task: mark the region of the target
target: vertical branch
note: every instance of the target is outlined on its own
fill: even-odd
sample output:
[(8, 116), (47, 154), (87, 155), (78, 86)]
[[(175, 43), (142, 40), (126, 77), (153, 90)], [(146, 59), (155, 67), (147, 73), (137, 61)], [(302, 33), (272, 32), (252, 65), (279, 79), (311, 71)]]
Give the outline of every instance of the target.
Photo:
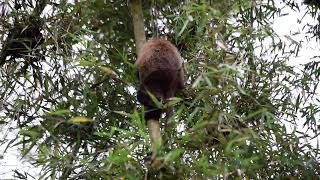
[(145, 33), (144, 28), (144, 22), (142, 8), (141, 0), (132, 0), (132, 14), (133, 20), (134, 32), (136, 47), (136, 53), (138, 54), (143, 45), (146, 41)]
[(149, 130), (149, 134), (152, 147), (152, 155), (151, 160), (154, 160), (157, 154), (157, 151), (159, 147), (160, 147), (162, 142), (160, 130), (160, 125), (159, 120), (151, 119), (147, 121), (147, 125)]

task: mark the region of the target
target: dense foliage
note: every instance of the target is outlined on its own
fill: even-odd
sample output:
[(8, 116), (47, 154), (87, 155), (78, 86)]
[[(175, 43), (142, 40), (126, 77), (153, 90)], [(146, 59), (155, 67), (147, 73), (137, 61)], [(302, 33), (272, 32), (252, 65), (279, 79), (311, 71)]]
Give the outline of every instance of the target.
[[(12, 1), (2, 3), (0, 25), (1, 50), (0, 59), (0, 121), (3, 133), (8, 129), (15, 129), (17, 133), (15, 137), (7, 137), (0, 141), (7, 151), (14, 147), (21, 147), (21, 157), (29, 156), (31, 164), (42, 169), (39, 176), (34, 178), (109, 179), (142, 179), (148, 174), (149, 179), (205, 179), (209, 178), (222, 179), (308, 178), (313, 179), (319, 176), (320, 167), (319, 144), (310, 142), (319, 142), (319, 131), (320, 103), (318, 88), (320, 72), (320, 62), (316, 57), (299, 68), (288, 65), (289, 60), (301, 53), (302, 42), (294, 41), (289, 35), (286, 41), (274, 32), (272, 24), (273, 20), (281, 16), (283, 8), (299, 11), (303, 7), (307, 14), (315, 18), (319, 16), (319, 6), (311, 4), (302, 6), (293, 1), (280, 2), (273, 0), (264, 1), (240, 0), (185, 1), (143, 1), (143, 7), (147, 37), (165, 36), (177, 45), (184, 59), (187, 83), (187, 87), (172, 103), (176, 103), (176, 113), (169, 121), (170, 126), (162, 130), (165, 143), (157, 158), (160, 164), (157, 168), (149, 169), (147, 164), (150, 153), (149, 138), (143, 117), (143, 108), (136, 102), (135, 89), (138, 85), (134, 64), (136, 57), (134, 43), (133, 26), (129, 1), (107, 1), (101, 0), (74, 2), (46, 0), (34, 1)], [(318, 39), (319, 25), (308, 24), (309, 32), (314, 35), (311, 40)], [(29, 174), (18, 169), (15, 173), (16, 178), (32, 178)], [(300, 23), (304, 22), (302, 17)]]

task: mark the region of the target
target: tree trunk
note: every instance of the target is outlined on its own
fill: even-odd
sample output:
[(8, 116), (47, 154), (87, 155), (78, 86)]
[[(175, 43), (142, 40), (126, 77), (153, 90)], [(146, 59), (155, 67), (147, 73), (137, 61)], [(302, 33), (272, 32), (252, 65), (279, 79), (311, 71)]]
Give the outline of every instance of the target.
[(136, 48), (136, 52), (138, 56), (138, 54), (143, 45), (146, 41), (145, 33), (144, 28), (144, 22), (142, 8), (141, 0), (132, 0), (132, 14), (133, 20), (134, 32)]

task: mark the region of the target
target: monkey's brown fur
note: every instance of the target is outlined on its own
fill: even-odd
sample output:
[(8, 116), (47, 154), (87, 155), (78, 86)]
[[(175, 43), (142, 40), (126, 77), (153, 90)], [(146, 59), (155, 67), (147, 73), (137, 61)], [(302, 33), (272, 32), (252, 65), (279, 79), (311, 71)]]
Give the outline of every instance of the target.
[[(149, 109), (155, 108), (152, 101), (146, 91), (150, 92), (158, 98), (159, 100), (164, 101), (174, 96), (175, 96), (176, 92), (184, 87), (184, 76), (182, 64), (182, 59), (177, 49), (173, 44), (168, 41), (164, 39), (153, 39), (146, 42), (140, 51), (136, 63), (138, 68), (140, 83), (140, 88), (138, 92), (138, 99), (140, 103), (141, 103)], [(152, 114), (150, 118), (156, 118)], [(159, 110), (156, 116), (159, 117)]]

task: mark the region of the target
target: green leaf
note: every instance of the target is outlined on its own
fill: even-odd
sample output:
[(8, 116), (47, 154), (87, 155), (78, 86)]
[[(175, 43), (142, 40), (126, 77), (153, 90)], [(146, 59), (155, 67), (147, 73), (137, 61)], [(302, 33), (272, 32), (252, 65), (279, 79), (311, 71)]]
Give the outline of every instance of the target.
[(159, 100), (158, 100), (156, 96), (154, 96), (151, 92), (147, 91), (147, 93), (153, 102), (154, 104), (155, 102), (156, 107), (161, 108), (162, 106), (162, 105)]
[(180, 149), (176, 149), (172, 151), (167, 154), (164, 158), (165, 161), (173, 161), (173, 162), (177, 160), (181, 157), (184, 152), (184, 150)]
[(189, 19), (188, 17), (184, 22), (184, 24), (180, 31), (179, 32), (177, 36), (180, 37), (178, 36), (182, 36), (181, 35), (185, 30), (190, 20)]
[(82, 66), (87, 67), (85, 66), (90, 67), (91, 67), (95, 65), (96, 63), (97, 62), (90, 61), (83, 59), (81, 59), (78, 65), (75, 66)]
[(67, 109), (59, 109), (61, 110), (51, 111), (46, 114), (47, 115), (56, 116), (60, 116), (71, 113), (71, 111)]
[(168, 99), (168, 101), (165, 105), (164, 108), (170, 107), (177, 104), (183, 100), (183, 99), (175, 97)]

